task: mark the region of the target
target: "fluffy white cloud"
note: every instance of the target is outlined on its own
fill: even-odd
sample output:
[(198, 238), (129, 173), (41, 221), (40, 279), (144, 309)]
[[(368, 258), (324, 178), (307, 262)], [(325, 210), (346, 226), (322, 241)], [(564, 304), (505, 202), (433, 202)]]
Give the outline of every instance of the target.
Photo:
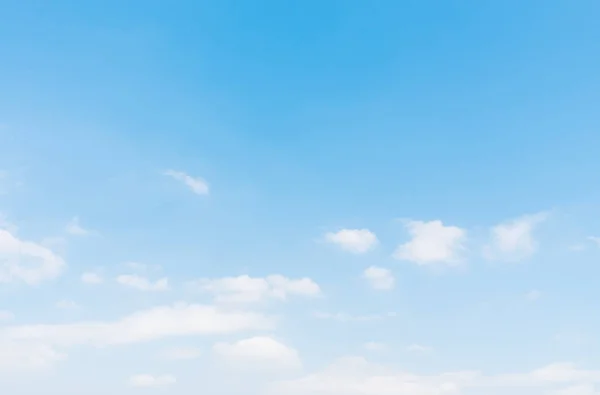
[(484, 249), (484, 254), (488, 259), (518, 260), (531, 255), (537, 250), (537, 243), (533, 237), (533, 233), (536, 227), (548, 217), (548, 213), (538, 213), (531, 215), (526, 215), (494, 226), (491, 230), (491, 241)]
[(201, 195), (209, 195), (209, 187), (207, 183), (204, 179), (197, 177), (193, 177), (183, 172), (171, 170), (164, 171), (164, 175), (171, 177), (178, 181), (182, 182), (196, 194)]
[(560, 364), (552, 365), (527, 373), (516, 373), (497, 375), (486, 375), (477, 371), (461, 371), (427, 375), (420, 375), (371, 363), (361, 357), (347, 357), (337, 361), (325, 369), (294, 380), (279, 381), (272, 386), (269, 393), (284, 395), (382, 395), (454, 395), (491, 393), (495, 394), (506, 393), (522, 395), (595, 395), (595, 392), (589, 392), (600, 379), (600, 371), (590, 371), (578, 369), (570, 364)]
[(428, 221), (430, 222), (418, 221), (406, 221), (405, 226), (411, 236), (411, 240), (397, 247), (393, 255), (396, 259), (414, 262), (420, 265), (427, 265), (440, 263), (444, 263), (448, 265), (457, 265), (460, 261), (460, 252), (465, 249), (464, 244), (466, 237), (466, 230), (455, 226), (445, 226), (440, 220)]
[(161, 387), (171, 385), (176, 383), (176, 377), (170, 374), (166, 375), (155, 376), (147, 374), (138, 374), (140, 375), (135, 375), (129, 378), (129, 385), (133, 387)]
[(67, 225), (65, 230), (68, 234), (76, 236), (84, 236), (90, 234), (90, 231), (81, 226), (80, 221), (78, 217), (75, 217), (71, 219), (71, 220)]
[(196, 359), (201, 356), (201, 352), (198, 348), (188, 347), (187, 348), (181, 347), (176, 348), (172, 348), (167, 350), (163, 354), (166, 359), (173, 360), (185, 360)]
[(389, 290), (393, 288), (395, 283), (395, 279), (393, 275), (390, 270), (381, 267), (371, 266), (364, 271), (363, 275), (364, 277), (374, 289), (381, 290)]
[(368, 251), (374, 247), (379, 242), (375, 234), (367, 229), (343, 229), (337, 232), (330, 232), (325, 234), (325, 241), (338, 245), (342, 249), (352, 253), (360, 254)]
[(0, 283), (17, 282), (23, 282), (30, 285), (40, 284), (43, 281), (53, 279), (59, 276), (65, 266), (63, 259), (48, 248), (34, 242), (21, 240), (8, 231), (0, 228)]
[(91, 272), (86, 272), (81, 275), (81, 280), (83, 283), (90, 284), (99, 284), (103, 283), (103, 279), (102, 276), (97, 273)]
[(226, 303), (247, 303), (260, 302), (271, 299), (281, 300), (285, 300), (291, 296), (310, 297), (315, 297), (321, 295), (321, 290), (318, 284), (309, 278), (292, 279), (279, 275), (272, 275), (262, 278), (251, 277), (247, 275), (243, 275), (236, 277), (228, 277), (216, 279), (203, 279), (197, 280), (189, 284), (190, 287), (213, 294), (217, 302)]
[(168, 278), (162, 278), (153, 282), (146, 278), (142, 276), (136, 275), (119, 275), (116, 280), (121, 285), (142, 291), (158, 292), (162, 291), (166, 291), (169, 289)]
[(116, 321), (102, 321), (47, 325), (42, 324), (34, 325), (19, 325), (0, 328), (0, 341), (4, 339), (12, 341), (41, 343), (56, 346), (65, 346), (86, 345), (101, 346), (145, 342), (171, 337), (180, 336), (232, 333), (248, 330), (256, 330), (271, 329), (274, 324), (273, 319), (262, 314), (258, 313), (242, 311), (222, 310), (214, 306), (181, 303), (171, 306), (162, 306), (134, 313)]
[(301, 365), (300, 359), (296, 350), (270, 337), (264, 336), (258, 336), (238, 341), (234, 343), (218, 343), (213, 346), (213, 350), (217, 355), (231, 363), (240, 364), (246, 367), (249, 366), (285, 368), (298, 367)]

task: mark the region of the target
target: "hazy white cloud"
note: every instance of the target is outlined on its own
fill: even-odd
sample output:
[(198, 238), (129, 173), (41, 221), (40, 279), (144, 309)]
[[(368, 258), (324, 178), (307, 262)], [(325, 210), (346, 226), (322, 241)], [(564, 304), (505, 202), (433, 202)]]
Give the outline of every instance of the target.
[(7, 373), (45, 369), (51, 367), (54, 363), (67, 359), (66, 355), (57, 351), (51, 346), (35, 342), (25, 341), (17, 342), (4, 339), (0, 339), (0, 373)]
[(193, 177), (183, 172), (171, 170), (164, 171), (164, 175), (171, 177), (178, 181), (182, 182), (196, 194), (201, 195), (209, 195), (209, 187), (207, 183), (204, 179), (197, 177)]
[(600, 237), (594, 236), (590, 236), (589, 235), (588, 240), (592, 242), (598, 246), (600, 247)]
[(78, 217), (75, 217), (71, 219), (71, 220), (67, 225), (65, 230), (68, 234), (76, 236), (82, 236), (89, 235), (91, 232), (83, 227), (82, 226)]
[(0, 323), (3, 322), (11, 321), (14, 319), (14, 315), (11, 311), (5, 310), (0, 310)]
[(526, 373), (513, 373), (497, 375), (486, 375), (478, 371), (466, 371), (446, 372), (437, 374), (421, 375), (399, 370), (392, 367), (375, 364), (359, 357), (347, 357), (340, 359), (324, 369), (307, 375), (298, 379), (280, 381), (271, 386), (268, 394), (291, 395), (378, 395), (384, 394), (393, 395), (452, 395), (486, 393), (495, 394), (508, 393), (522, 395), (597, 395), (589, 391), (596, 383), (600, 383), (600, 371), (581, 370), (570, 364), (559, 364), (551, 365)]
[(167, 291), (169, 288), (168, 278), (162, 278), (153, 282), (145, 277), (137, 275), (119, 275), (116, 280), (121, 285), (135, 289), (141, 291), (158, 292), (163, 291)]
[(532, 290), (528, 292), (527, 292), (525, 296), (527, 300), (532, 301), (538, 300), (542, 295), (542, 293), (538, 290)]
[(187, 360), (196, 359), (202, 355), (201, 350), (197, 348), (189, 347), (179, 347), (175, 348), (171, 348), (166, 350), (163, 354), (166, 359), (173, 360)]
[(372, 342), (366, 342), (363, 346), (367, 351), (378, 352), (383, 351), (387, 349), (387, 347), (384, 343), (380, 342), (376, 342), (370, 341)]
[(81, 275), (81, 280), (83, 283), (90, 284), (99, 284), (103, 283), (104, 280), (103, 280), (102, 276), (97, 273), (93, 272), (86, 272)]
[(511, 261), (521, 259), (529, 256), (535, 253), (538, 246), (536, 241), (533, 236), (534, 229), (549, 216), (547, 213), (538, 213), (531, 215), (526, 215), (494, 226), (491, 230), (491, 241), (484, 249), (484, 255), (490, 259), (498, 259)]
[(162, 306), (136, 312), (116, 321), (92, 321), (64, 324), (17, 325), (0, 328), (0, 342), (4, 339), (12, 341), (39, 343), (54, 346), (64, 346), (87, 345), (99, 346), (146, 342), (168, 337), (232, 333), (249, 330), (261, 330), (273, 328), (274, 323), (273, 319), (262, 314), (245, 311), (222, 310), (214, 306), (179, 303), (172, 306)]
[(161, 387), (175, 384), (176, 380), (175, 376), (169, 374), (156, 376), (148, 374), (140, 374), (129, 377), (129, 385), (133, 387)]
[(245, 367), (253, 366), (258, 367), (282, 368), (299, 367), (301, 364), (300, 359), (296, 350), (270, 337), (264, 336), (258, 336), (231, 343), (220, 342), (214, 345), (213, 350), (216, 354), (227, 361), (234, 364), (240, 364)]
[(464, 244), (466, 237), (466, 230), (455, 226), (445, 226), (440, 220), (428, 221), (430, 222), (418, 221), (409, 221), (405, 222), (405, 226), (411, 236), (411, 240), (397, 247), (393, 255), (396, 259), (414, 262), (420, 265), (428, 265), (442, 263), (452, 266), (460, 263), (460, 253), (465, 249)]
[(413, 344), (407, 347), (408, 351), (419, 354), (428, 354), (433, 352), (433, 348), (431, 347), (418, 344)]
[(38, 284), (46, 280), (50, 280), (59, 276), (66, 265), (62, 258), (48, 248), (34, 242), (21, 240), (8, 231), (0, 228), (0, 283), (17, 282), (23, 282), (30, 285)]
[(393, 312), (382, 313), (374, 314), (359, 314), (359, 315), (342, 312), (335, 313), (321, 312), (316, 312), (312, 315), (316, 318), (321, 319), (333, 320), (343, 322), (361, 322), (374, 321), (389, 318), (393, 318), (397, 316), (397, 313)]
[(188, 284), (189, 288), (200, 290), (212, 294), (217, 302), (230, 303), (247, 303), (260, 302), (271, 299), (280, 300), (285, 300), (292, 296), (305, 297), (316, 297), (321, 294), (321, 290), (318, 284), (309, 278), (292, 279), (279, 275), (270, 275), (266, 277), (251, 277), (247, 275), (242, 275), (235, 277), (229, 277), (214, 279), (202, 279), (194, 281)]
[(61, 300), (57, 302), (55, 306), (59, 309), (66, 310), (75, 310), (80, 308), (79, 304), (71, 300)]
[(379, 290), (389, 290), (393, 288), (395, 283), (395, 279), (393, 275), (390, 270), (381, 267), (371, 266), (365, 270), (363, 274), (364, 278), (368, 281), (372, 288)]
[(378, 240), (375, 234), (367, 229), (343, 229), (336, 232), (330, 232), (325, 234), (325, 241), (337, 245), (344, 250), (357, 254), (365, 253), (377, 245)]

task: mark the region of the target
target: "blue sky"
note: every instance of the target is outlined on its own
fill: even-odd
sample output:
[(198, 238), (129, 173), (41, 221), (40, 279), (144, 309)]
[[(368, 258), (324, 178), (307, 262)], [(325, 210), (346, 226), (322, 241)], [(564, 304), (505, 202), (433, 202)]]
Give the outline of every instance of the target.
[(311, 1), (161, 1), (45, 2), (0, 0), (0, 369), (0, 387), (9, 395), (50, 392), (129, 395), (134, 393), (292, 395), (499, 395), (600, 395), (600, 321), (598, 317), (600, 261), (600, 120), (597, 115), (600, 101), (600, 4), (596, 1)]

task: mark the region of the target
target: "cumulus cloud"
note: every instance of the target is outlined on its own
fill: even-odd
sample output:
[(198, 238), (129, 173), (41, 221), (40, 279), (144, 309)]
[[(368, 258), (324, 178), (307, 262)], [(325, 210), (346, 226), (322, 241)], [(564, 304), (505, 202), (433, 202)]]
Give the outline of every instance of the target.
[(21, 240), (8, 231), (0, 228), (0, 283), (21, 282), (31, 285), (35, 285), (47, 280), (53, 279), (59, 276), (66, 265), (62, 258), (45, 246), (29, 241)]
[(251, 277), (247, 275), (242, 275), (235, 277), (229, 277), (214, 279), (202, 279), (194, 281), (188, 284), (189, 287), (214, 295), (216, 301), (222, 303), (254, 303), (269, 300), (286, 300), (292, 296), (313, 298), (318, 296), (322, 293), (319, 285), (309, 278), (292, 279), (279, 275), (270, 275), (266, 277)]
[(93, 272), (86, 272), (81, 275), (81, 281), (86, 284), (96, 285), (99, 284), (103, 283), (103, 279), (102, 276), (97, 273)]
[(364, 278), (368, 281), (372, 288), (379, 290), (389, 290), (393, 288), (395, 283), (395, 279), (393, 275), (389, 269), (381, 268), (382, 267), (371, 266), (365, 270), (363, 274)]
[(46, 344), (54, 346), (73, 346), (80, 345), (103, 346), (147, 342), (169, 337), (232, 333), (249, 330), (258, 330), (271, 329), (274, 324), (273, 319), (259, 313), (244, 311), (223, 310), (213, 306), (181, 303), (170, 306), (162, 306), (136, 312), (116, 321), (99, 321), (58, 324), (19, 325), (0, 328), (0, 340), (5, 339), (17, 342), (29, 342)]
[(375, 234), (367, 229), (343, 229), (336, 232), (330, 232), (325, 234), (325, 241), (337, 245), (344, 250), (352, 253), (359, 254), (365, 253), (374, 247), (379, 242)]
[(204, 179), (197, 177), (193, 177), (183, 172), (179, 171), (171, 170), (166, 170), (163, 174), (172, 178), (186, 185), (193, 192), (198, 195), (209, 195), (209, 187), (207, 183)]
[(171, 385), (176, 383), (176, 379), (175, 376), (169, 374), (156, 376), (148, 374), (138, 374), (130, 377), (128, 382), (130, 386), (135, 387), (161, 387)]
[(405, 226), (411, 237), (411, 240), (397, 247), (393, 255), (397, 260), (405, 260), (413, 262), (419, 265), (428, 265), (441, 263), (452, 266), (456, 265), (460, 263), (460, 253), (465, 249), (464, 244), (466, 237), (466, 230), (455, 226), (447, 226), (438, 220), (428, 222), (420, 221), (409, 221), (405, 222)]
[(231, 343), (227, 343), (223, 342), (215, 344), (213, 348), (214, 353), (228, 362), (235, 364), (240, 364), (245, 367), (251, 366), (260, 367), (282, 368), (299, 367), (301, 364), (300, 359), (296, 350), (270, 337), (264, 336), (258, 336)]
[(0, 373), (11, 373), (15, 372), (37, 370), (49, 368), (57, 362), (65, 360), (67, 356), (63, 353), (59, 352), (52, 346), (36, 342), (17, 342), (4, 339), (0, 339)]
[(534, 238), (533, 233), (538, 225), (547, 219), (548, 213), (538, 213), (531, 215), (527, 215), (493, 226), (490, 232), (491, 241), (488, 245), (484, 247), (484, 255), (490, 259), (497, 259), (511, 261), (519, 260), (527, 257), (535, 253), (538, 247), (538, 243)]
[(166, 291), (169, 289), (168, 278), (162, 278), (153, 282), (145, 277), (137, 275), (119, 275), (116, 280), (121, 285), (135, 289), (141, 291), (155, 292)]

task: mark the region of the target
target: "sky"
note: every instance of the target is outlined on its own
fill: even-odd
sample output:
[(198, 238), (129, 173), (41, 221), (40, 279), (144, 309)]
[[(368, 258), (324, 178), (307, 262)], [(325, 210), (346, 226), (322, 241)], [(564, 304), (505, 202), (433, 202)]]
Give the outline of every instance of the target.
[(413, 1), (308, 0), (295, 2), (224, 0), (138, 1), (0, 0), (0, 392), (4, 395), (62, 394), (287, 395), (600, 395), (600, 117), (600, 4), (597, 0)]

